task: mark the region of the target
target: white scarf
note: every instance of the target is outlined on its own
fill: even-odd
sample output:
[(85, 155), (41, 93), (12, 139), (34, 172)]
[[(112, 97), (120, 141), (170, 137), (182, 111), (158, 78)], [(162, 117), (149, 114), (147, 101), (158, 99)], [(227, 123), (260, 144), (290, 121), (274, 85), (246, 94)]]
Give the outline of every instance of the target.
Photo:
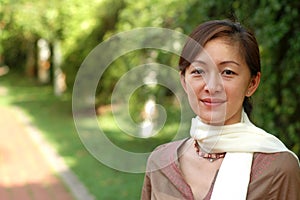
[(241, 200), (246, 199), (252, 163), (253, 155), (254, 152), (270, 153), (280, 152), (284, 152), (286, 151), (292, 153), (298, 160), (298, 158), (292, 151), (288, 150), (282, 142), (277, 138), (252, 124), (248, 118), (246, 113), (243, 110), (241, 122), (236, 124), (221, 126), (213, 126), (202, 123), (199, 117), (197, 117), (192, 119), (192, 124), (190, 132), (192, 138), (194, 138), (198, 143), (201, 149), (209, 153), (216, 153), (227, 152), (225, 157), (219, 170), (217, 178), (215, 182), (211, 198), (211, 200), (218, 200), (222, 199), (227, 200)]

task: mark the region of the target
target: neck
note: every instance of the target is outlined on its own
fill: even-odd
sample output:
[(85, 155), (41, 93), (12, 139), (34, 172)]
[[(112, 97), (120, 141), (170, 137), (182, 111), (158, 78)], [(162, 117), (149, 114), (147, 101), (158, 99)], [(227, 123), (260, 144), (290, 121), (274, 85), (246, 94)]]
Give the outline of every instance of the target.
[(199, 116), (196, 117), (202, 122), (202, 123), (213, 126), (219, 126), (230, 125), (242, 122), (244, 122), (243, 115), (243, 114), (247, 114), (245, 113), (244, 112), (242, 108), (240, 111), (239, 111), (231, 117), (227, 119), (225, 117), (224, 120), (213, 120), (215, 119), (206, 120), (202, 118)]

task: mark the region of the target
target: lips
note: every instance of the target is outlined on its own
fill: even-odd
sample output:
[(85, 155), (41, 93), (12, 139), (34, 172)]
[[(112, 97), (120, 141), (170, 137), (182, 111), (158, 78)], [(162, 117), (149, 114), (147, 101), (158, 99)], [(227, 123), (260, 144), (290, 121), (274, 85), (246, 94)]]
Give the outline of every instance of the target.
[(200, 100), (202, 103), (208, 106), (217, 106), (221, 105), (227, 101), (223, 99), (213, 98), (204, 98)]

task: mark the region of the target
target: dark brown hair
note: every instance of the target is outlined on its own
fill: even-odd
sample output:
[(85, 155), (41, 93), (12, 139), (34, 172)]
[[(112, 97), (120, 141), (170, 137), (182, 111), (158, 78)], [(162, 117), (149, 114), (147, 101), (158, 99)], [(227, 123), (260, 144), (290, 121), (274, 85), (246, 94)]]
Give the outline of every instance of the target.
[[(199, 25), (189, 36), (186, 43), (183, 48), (179, 61), (179, 69), (184, 76), (186, 68), (190, 66), (190, 65), (208, 41), (212, 40), (216, 38), (225, 37), (229, 39), (233, 42), (239, 43), (240, 55), (245, 61), (250, 70), (251, 76), (256, 76), (261, 70), (260, 57), (259, 53), (259, 49), (257, 41), (253, 33), (241, 26), (242, 24), (228, 20), (212, 20)], [(245, 97), (243, 104), (244, 109), (248, 116), (250, 116), (252, 109), (252, 104), (249, 97)]]

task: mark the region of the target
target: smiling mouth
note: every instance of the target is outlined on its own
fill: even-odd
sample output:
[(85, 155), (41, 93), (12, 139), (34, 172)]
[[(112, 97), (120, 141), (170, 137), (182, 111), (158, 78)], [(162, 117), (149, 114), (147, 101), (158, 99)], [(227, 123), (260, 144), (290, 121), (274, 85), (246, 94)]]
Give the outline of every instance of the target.
[(216, 99), (206, 98), (204, 99), (199, 100), (205, 105), (208, 106), (218, 106), (223, 104), (227, 101), (222, 99)]

